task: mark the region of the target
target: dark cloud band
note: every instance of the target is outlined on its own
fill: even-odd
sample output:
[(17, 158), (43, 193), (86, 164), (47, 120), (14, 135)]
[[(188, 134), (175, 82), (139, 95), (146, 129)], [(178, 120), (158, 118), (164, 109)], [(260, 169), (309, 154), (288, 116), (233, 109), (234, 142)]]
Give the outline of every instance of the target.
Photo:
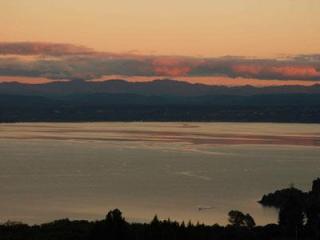
[[(316, 81), (320, 80), (320, 55), (315, 54), (311, 55), (301, 55), (283, 59), (251, 59), (239, 57), (203, 58), (180, 57), (168, 56), (142, 56), (126, 54), (113, 54), (94, 51), (88, 48), (76, 46), (69, 44), (35, 43), (0, 43), (0, 75), (5, 76), (18, 76), (45, 77), (51, 79), (81, 79), (88, 80), (102, 77), (108, 75), (149, 76), (171, 76), (175, 77), (184, 76), (225, 76), (233, 78), (250, 78), (268, 80), (295, 80)], [(24, 56), (31, 56), (31, 59), (24, 59)], [(8, 54), (15, 55), (15, 57), (7, 56)]]
[(78, 46), (70, 44), (51, 43), (31, 42), (18, 42), (10, 43), (0, 43), (0, 54), (3, 55), (41, 55), (54, 56), (73, 55), (86, 54), (90, 54), (94, 52), (92, 49), (81, 46)]

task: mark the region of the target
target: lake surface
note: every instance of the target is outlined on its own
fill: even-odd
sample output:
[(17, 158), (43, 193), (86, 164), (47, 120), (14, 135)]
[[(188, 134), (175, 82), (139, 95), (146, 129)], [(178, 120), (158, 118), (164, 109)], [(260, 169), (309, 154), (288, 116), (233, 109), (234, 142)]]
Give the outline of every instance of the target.
[[(313, 179), (320, 176), (320, 125), (313, 124), (195, 123), (30, 123), (26, 124), (0, 124), (0, 222), (10, 219), (30, 223), (40, 223), (60, 218), (83, 219), (102, 219), (109, 209), (120, 208), (128, 221), (149, 221), (156, 213), (161, 218), (168, 218), (187, 221), (226, 224), (228, 210), (235, 209), (250, 213), (259, 225), (277, 221), (277, 214), (275, 210), (261, 207), (257, 202), (264, 194), (289, 186), (292, 182), (297, 187), (308, 190)], [(199, 207), (210, 208), (199, 212)]]

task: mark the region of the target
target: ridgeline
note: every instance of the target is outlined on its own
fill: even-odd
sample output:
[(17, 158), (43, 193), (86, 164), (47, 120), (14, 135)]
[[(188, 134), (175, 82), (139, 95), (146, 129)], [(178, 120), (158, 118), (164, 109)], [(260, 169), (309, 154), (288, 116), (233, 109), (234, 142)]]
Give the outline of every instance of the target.
[(223, 122), (275, 122), (298, 123), (320, 123), (320, 85), (306, 86), (253, 87), (249, 86), (236, 87), (214, 86), (199, 84), (192, 84), (184, 82), (171, 80), (159, 80), (142, 83), (134, 83), (121, 80), (111, 80), (102, 82), (79, 81), (59, 82), (43, 84), (0, 83), (0, 122), (76, 122), (99, 121), (170, 121)]

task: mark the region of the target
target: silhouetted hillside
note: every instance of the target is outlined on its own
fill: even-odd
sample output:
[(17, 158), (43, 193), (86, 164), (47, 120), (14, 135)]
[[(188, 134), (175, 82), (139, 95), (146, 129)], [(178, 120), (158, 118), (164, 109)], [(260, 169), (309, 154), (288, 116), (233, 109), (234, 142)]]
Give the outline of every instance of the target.
[(62, 82), (57, 82), (42, 84), (36, 84), (8, 83), (0, 83), (0, 94), (29, 95), (43, 95), (47, 96), (49, 94), (60, 95), (81, 94), (104, 93), (108, 93), (119, 94), (119, 93), (157, 96), (161, 95), (184, 96), (222, 95), (238, 95), (242, 96), (246, 95), (269, 94), (291, 94), (295, 93), (316, 94), (320, 94), (320, 85), (309, 86), (283, 86), (265, 87), (261, 88), (250, 86), (233, 87), (219, 86), (213, 86), (201, 84), (193, 84), (181, 81), (169, 80), (157, 80), (149, 82), (130, 82), (123, 80), (112, 80), (100, 82), (80, 81), (74, 80), (76, 81)]
[[(239, 87), (234, 88), (202, 85), (168, 80), (161, 80), (144, 83), (130, 83), (125, 81), (115, 80), (114, 81), (96, 82), (75, 81), (33, 85), (14, 83), (0, 83), (0, 122), (47, 121), (220, 121), (243, 122), (308, 122), (316, 123), (320, 122), (320, 94), (316, 94), (320, 89), (318, 85), (310, 87), (271, 87), (267, 88)], [(288, 93), (301, 91), (309, 93)]]

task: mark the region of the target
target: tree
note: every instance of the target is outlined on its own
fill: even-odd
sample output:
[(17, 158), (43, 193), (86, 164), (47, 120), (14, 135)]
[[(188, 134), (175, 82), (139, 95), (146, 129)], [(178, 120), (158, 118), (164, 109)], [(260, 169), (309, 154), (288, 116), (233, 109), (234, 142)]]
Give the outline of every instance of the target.
[(250, 229), (254, 228), (256, 224), (253, 218), (250, 214), (246, 214), (245, 216), (244, 223), (245, 221), (245, 226), (249, 228)]
[(302, 204), (297, 198), (293, 197), (290, 197), (286, 202), (283, 207), (280, 208), (279, 217), (279, 224), (280, 226), (284, 231), (287, 235), (294, 236), (298, 237), (299, 232), (302, 230), (304, 221), (304, 214)]
[(109, 239), (125, 239), (129, 231), (128, 223), (125, 220), (122, 216), (122, 212), (118, 209), (114, 209), (114, 210), (108, 212), (107, 216), (106, 214), (105, 225), (105, 230)]
[(313, 189), (309, 192), (308, 197), (306, 203), (306, 213), (307, 221), (306, 228), (309, 233), (310, 234), (316, 237), (316, 239), (320, 239), (320, 178), (318, 178), (313, 181), (312, 188)]
[(122, 212), (118, 209), (114, 209), (114, 210), (108, 212), (106, 216), (106, 222), (112, 224), (120, 224), (125, 222), (125, 220), (122, 216)]
[(157, 226), (161, 224), (160, 223), (159, 219), (157, 215), (155, 215), (150, 224), (151, 225)]
[(252, 228), (256, 225), (254, 220), (252, 216), (249, 214), (245, 214), (241, 212), (236, 210), (233, 210), (229, 212), (228, 217), (229, 215), (229, 220), (230, 224), (236, 227), (246, 227), (251, 229)]
[(311, 194), (316, 195), (318, 198), (320, 195), (320, 178), (318, 178), (313, 181)]

